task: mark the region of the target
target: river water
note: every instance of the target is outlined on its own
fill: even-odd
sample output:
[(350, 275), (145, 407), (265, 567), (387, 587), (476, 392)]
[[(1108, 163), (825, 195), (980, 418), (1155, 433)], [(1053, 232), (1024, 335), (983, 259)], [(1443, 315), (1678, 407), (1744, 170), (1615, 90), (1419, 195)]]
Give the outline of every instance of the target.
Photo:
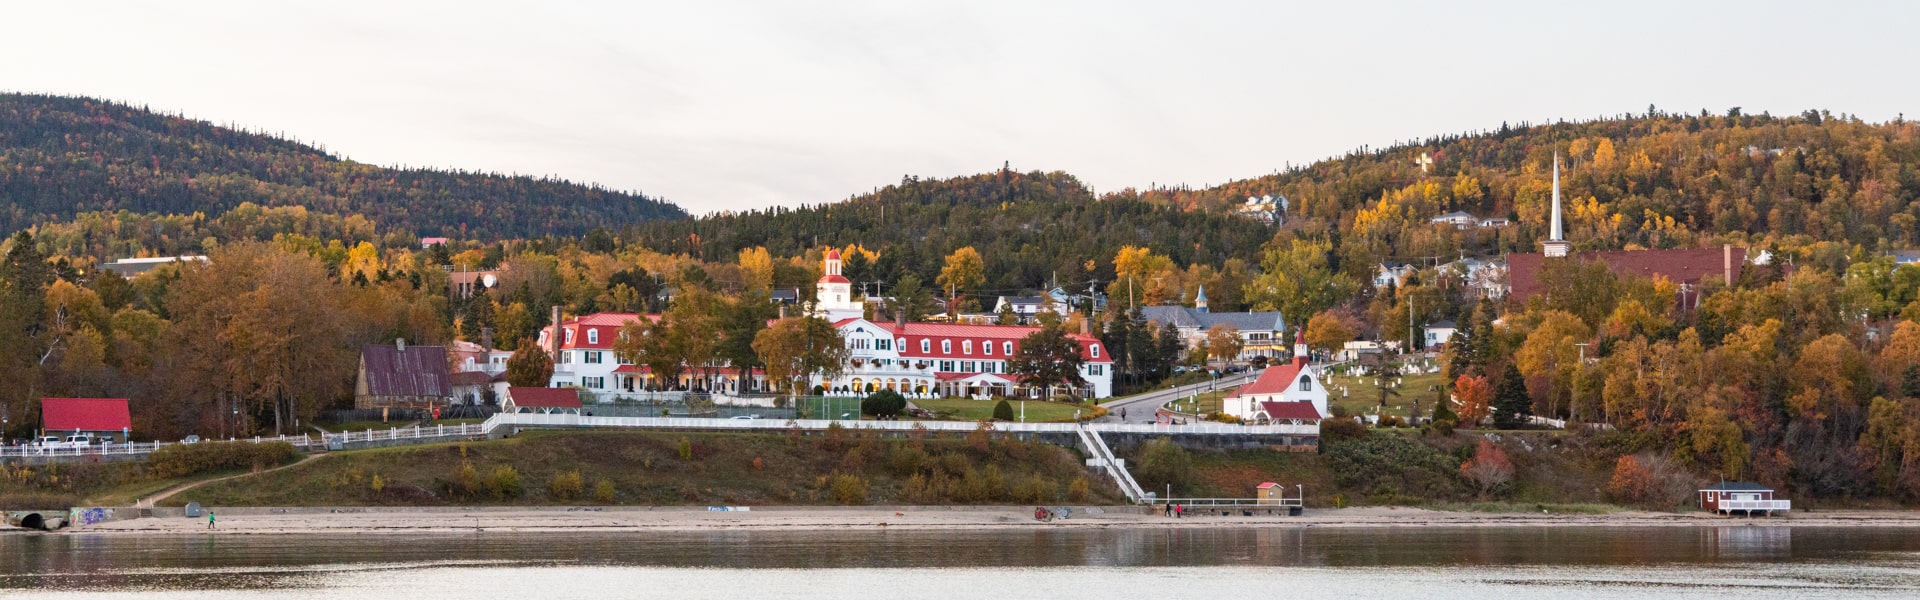
[(1080, 600), (1151, 598), (1424, 598), (1485, 600), (1499, 598), (1733, 598), (1920, 598), (1920, 529), (1897, 529), (1730, 526), (1694, 528), (1510, 527), (1478, 528), (1281, 528), (727, 532), (585, 535), (482, 534), (434, 536), (210, 536), (0, 535), (0, 598), (263, 598), (552, 599), (587, 598), (747, 599), (962, 598)]

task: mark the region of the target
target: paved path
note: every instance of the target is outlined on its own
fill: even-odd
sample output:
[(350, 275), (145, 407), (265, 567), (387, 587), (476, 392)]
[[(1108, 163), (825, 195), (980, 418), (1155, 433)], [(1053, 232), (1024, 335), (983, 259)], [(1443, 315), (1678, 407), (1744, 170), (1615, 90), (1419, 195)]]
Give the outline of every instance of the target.
[(1250, 371), (1243, 373), (1230, 375), (1215, 380), (1173, 388), (1156, 390), (1122, 398), (1110, 400), (1101, 404), (1110, 412), (1101, 422), (1121, 422), (1120, 415), (1124, 408), (1126, 413), (1125, 422), (1134, 423), (1153, 423), (1155, 412), (1169, 401), (1179, 398), (1184, 398), (1194, 393), (1235, 387), (1249, 382), (1258, 377), (1260, 371)]

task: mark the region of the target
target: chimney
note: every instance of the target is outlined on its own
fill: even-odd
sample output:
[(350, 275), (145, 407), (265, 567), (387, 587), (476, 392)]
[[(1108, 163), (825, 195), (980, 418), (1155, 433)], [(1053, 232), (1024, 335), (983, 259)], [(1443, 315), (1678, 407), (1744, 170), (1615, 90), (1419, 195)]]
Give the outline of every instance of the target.
[(893, 308), (893, 314), (895, 318), (897, 328), (903, 333), (907, 321), (906, 314), (906, 307), (903, 303)]
[(1080, 321), (1080, 333), (1084, 336), (1092, 336), (1091, 325), (1092, 316), (1083, 314), (1082, 318)]
[(550, 336), (551, 347), (550, 351), (553, 359), (558, 360), (558, 353), (562, 344), (561, 340), (563, 335), (561, 328), (561, 308), (556, 304), (551, 310), (552, 333)]
[(396, 348), (400, 351), (404, 352), (406, 348), (406, 344), (404, 338), (396, 338), (395, 343)]
[(483, 327), (481, 330), (481, 338), (480, 342), (484, 350), (491, 352), (494, 348), (492, 335), (494, 330), (490, 327)]
[(783, 319), (787, 318), (787, 305), (784, 303), (779, 303), (778, 308), (778, 318)]
[(1730, 288), (1734, 285), (1733, 262), (1733, 257), (1731, 248), (1731, 244), (1723, 244), (1723, 272), (1725, 285)]

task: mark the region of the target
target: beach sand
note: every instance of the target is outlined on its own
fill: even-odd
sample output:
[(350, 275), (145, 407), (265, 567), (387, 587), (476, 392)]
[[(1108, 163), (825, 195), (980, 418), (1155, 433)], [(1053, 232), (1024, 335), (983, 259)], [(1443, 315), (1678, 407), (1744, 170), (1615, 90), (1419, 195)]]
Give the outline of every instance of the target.
[(1141, 507), (1074, 507), (1071, 518), (1044, 522), (1034, 519), (1034, 507), (905, 507), (755, 507), (748, 511), (725, 512), (686, 507), (474, 508), (213, 508), (219, 527), (209, 532), (205, 518), (159, 517), (124, 519), (63, 530), (61, 535), (219, 535), (570, 532), (675, 532), (725, 530), (795, 531), (861, 529), (951, 530), (968, 529), (1286, 527), (1692, 527), (1747, 526), (1920, 527), (1920, 511), (1840, 511), (1802, 512), (1776, 517), (1725, 517), (1699, 513), (1620, 512), (1607, 514), (1478, 513), (1395, 507), (1311, 509), (1299, 517), (1191, 514), (1178, 520)]

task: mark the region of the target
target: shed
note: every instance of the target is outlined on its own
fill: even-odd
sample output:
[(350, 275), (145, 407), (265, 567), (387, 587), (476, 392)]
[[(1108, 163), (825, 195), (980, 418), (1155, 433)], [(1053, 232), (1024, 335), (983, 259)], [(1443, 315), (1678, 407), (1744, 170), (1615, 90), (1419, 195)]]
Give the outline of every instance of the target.
[(1776, 499), (1772, 488), (1749, 482), (1723, 482), (1700, 489), (1700, 501), (1703, 509), (1720, 514), (1731, 514), (1738, 511), (1751, 516), (1756, 512), (1763, 512), (1769, 516), (1775, 511), (1790, 511), (1790, 500)]
[(411, 408), (424, 409), (448, 404), (453, 396), (450, 380), (448, 354), (443, 346), (409, 346), (401, 339), (392, 344), (376, 344), (363, 346), (355, 392), (355, 408), (360, 410), (387, 408)]

